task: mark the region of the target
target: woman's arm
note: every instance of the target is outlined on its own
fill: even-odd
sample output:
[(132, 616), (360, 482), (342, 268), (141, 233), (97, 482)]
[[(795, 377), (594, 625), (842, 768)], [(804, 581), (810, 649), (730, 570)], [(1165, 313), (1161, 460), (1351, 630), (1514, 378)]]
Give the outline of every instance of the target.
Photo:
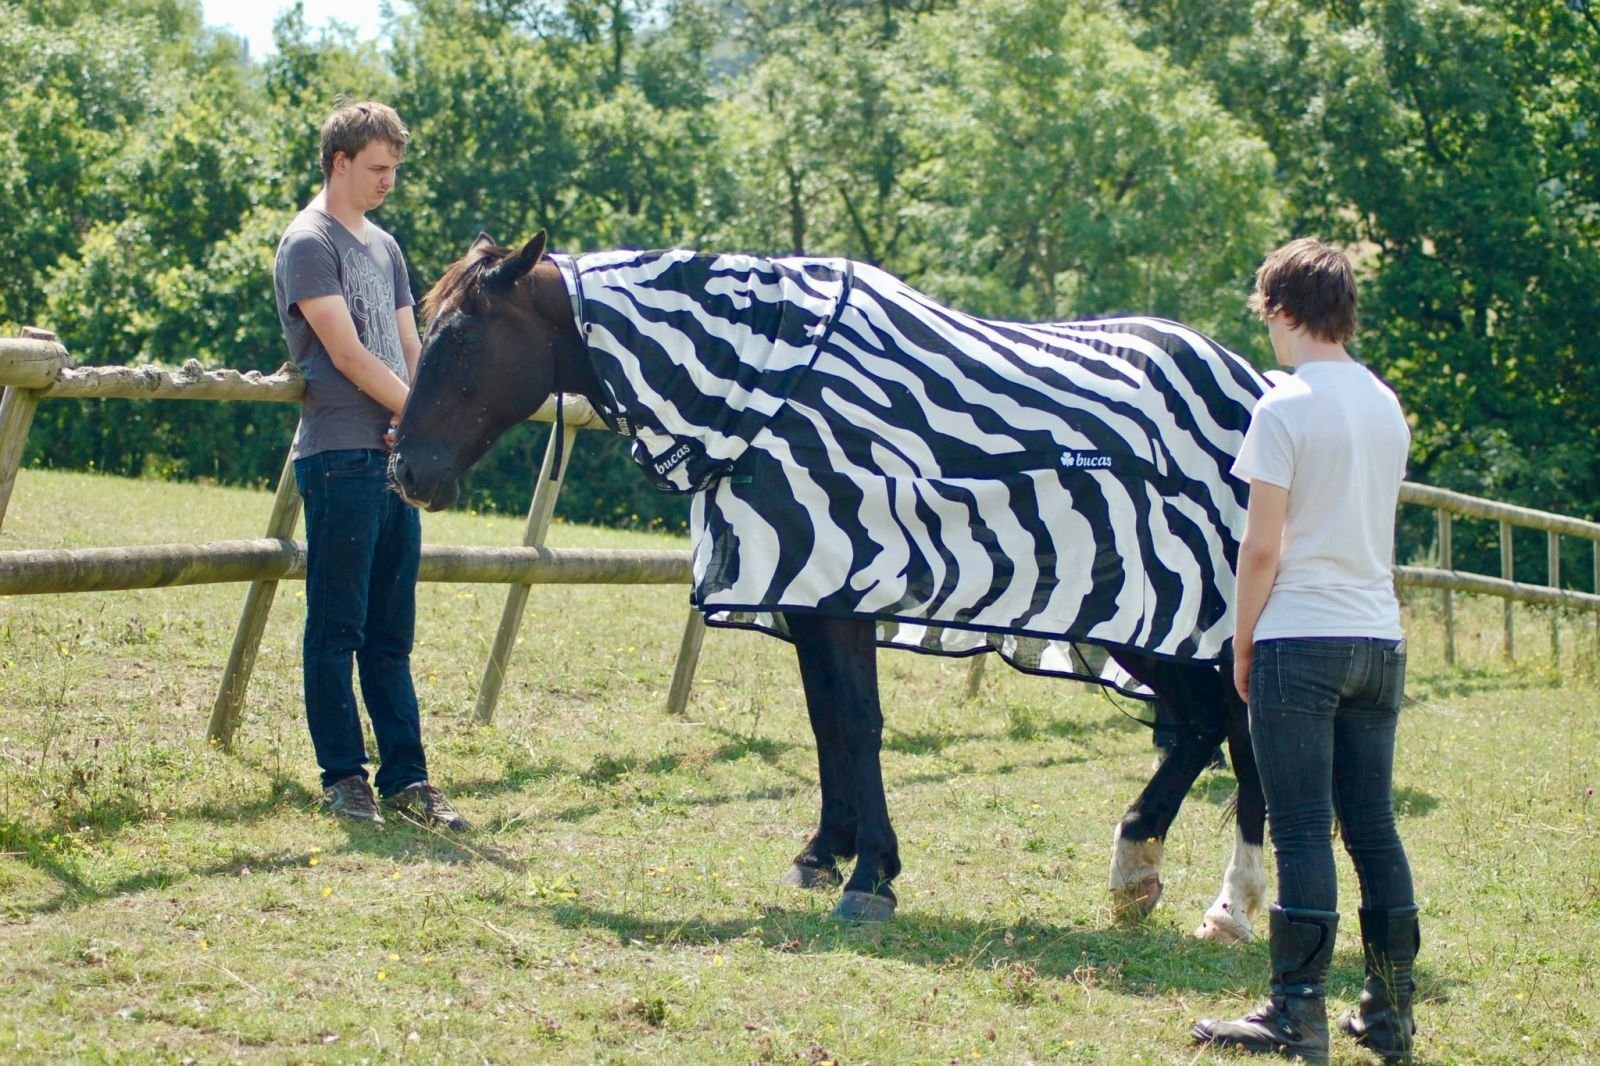
[(1248, 703), (1250, 666), (1253, 659), (1254, 630), (1268, 599), (1277, 574), (1288, 501), (1288, 490), (1264, 481), (1251, 480), (1245, 531), (1239, 550), (1235, 607), (1236, 623), (1234, 646), (1234, 681), (1241, 698)]

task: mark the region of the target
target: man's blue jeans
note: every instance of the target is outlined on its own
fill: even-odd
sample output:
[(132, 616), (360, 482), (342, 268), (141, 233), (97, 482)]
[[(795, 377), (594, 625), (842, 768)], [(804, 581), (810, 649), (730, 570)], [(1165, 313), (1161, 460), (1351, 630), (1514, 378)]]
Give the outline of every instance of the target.
[(1331, 836), (1335, 814), (1358, 876), (1363, 907), (1387, 909), (1414, 903), (1411, 871), (1395, 825), (1392, 792), (1395, 734), (1404, 682), (1404, 642), (1361, 638), (1294, 638), (1257, 641), (1250, 676), (1250, 733), (1265, 795), (1278, 875), (1279, 906), (1336, 912), (1337, 886)]
[(373, 726), (380, 762), (374, 785), (386, 796), (427, 778), (418, 707), (409, 666), (415, 631), (415, 585), (420, 564), (420, 516), (389, 488), (386, 453), (373, 449), (321, 452), (294, 462), (296, 482), (303, 498), (308, 552), (303, 660), (306, 716), (324, 787), (353, 774), (366, 775), (367, 755), (352, 682), (352, 658), (359, 671), (362, 698)]

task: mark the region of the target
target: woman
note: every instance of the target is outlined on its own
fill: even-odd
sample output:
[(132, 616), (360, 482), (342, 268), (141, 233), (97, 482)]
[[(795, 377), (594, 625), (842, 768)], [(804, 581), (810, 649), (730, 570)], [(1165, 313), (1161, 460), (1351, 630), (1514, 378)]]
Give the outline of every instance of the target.
[(1326, 1063), (1329, 1044), (1324, 987), (1339, 917), (1331, 835), (1335, 814), (1359, 879), (1367, 978), (1358, 1013), (1344, 1020), (1343, 1028), (1389, 1063), (1410, 1061), (1412, 962), (1420, 943), (1410, 868), (1395, 825), (1391, 790), (1395, 732), (1404, 682), (1405, 648), (1392, 576), (1394, 518), (1411, 438), (1399, 402), (1345, 347), (1356, 329), (1356, 287), (1352, 265), (1340, 251), (1303, 238), (1272, 252), (1259, 269), (1249, 307), (1265, 321), (1277, 360), (1295, 371), (1260, 400), (1232, 472), (1251, 483), (1246, 528), (1238, 561), (1235, 684), (1249, 706), (1251, 736), (1266, 796), (1278, 877), (1278, 902), (1270, 911), (1271, 996), (1241, 1020), (1202, 1020), (1192, 1030), (1196, 1041)]

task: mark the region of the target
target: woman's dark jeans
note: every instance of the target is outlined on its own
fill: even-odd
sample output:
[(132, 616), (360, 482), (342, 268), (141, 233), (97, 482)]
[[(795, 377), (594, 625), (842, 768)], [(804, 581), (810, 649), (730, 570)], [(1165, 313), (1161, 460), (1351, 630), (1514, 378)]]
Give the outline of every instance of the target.
[(321, 452), (294, 462), (295, 479), (303, 498), (308, 552), (306, 586), (307, 610), (303, 642), (304, 688), (307, 720), (324, 787), (355, 774), (365, 775), (366, 751), (352, 683), (352, 658), (359, 671), (362, 698), (373, 726), (380, 762), (374, 785), (385, 796), (427, 778), (418, 706), (409, 665), (415, 630), (415, 588), (420, 562), (420, 517), (389, 488), (386, 453), (365, 449)]
[(1360, 883), (1362, 907), (1397, 908), (1414, 903), (1410, 868), (1395, 825), (1392, 792), (1395, 734), (1404, 682), (1405, 654), (1403, 641), (1347, 638), (1266, 639), (1256, 643), (1250, 677), (1249, 730), (1265, 794), (1278, 877), (1280, 907), (1337, 911), (1337, 884), (1331, 837), (1335, 813)]

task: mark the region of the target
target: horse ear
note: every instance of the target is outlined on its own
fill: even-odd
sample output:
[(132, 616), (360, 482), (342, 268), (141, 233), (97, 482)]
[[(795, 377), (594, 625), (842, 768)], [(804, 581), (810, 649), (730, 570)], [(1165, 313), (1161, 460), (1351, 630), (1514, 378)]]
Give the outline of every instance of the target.
[(491, 249), (498, 247), (497, 243), (486, 231), (480, 231), (468, 250), (469, 255), (479, 252), (480, 250)]
[(532, 270), (542, 257), (546, 246), (546, 232), (542, 229), (519, 250), (495, 266), (485, 277), (485, 284), (494, 287), (508, 287)]

